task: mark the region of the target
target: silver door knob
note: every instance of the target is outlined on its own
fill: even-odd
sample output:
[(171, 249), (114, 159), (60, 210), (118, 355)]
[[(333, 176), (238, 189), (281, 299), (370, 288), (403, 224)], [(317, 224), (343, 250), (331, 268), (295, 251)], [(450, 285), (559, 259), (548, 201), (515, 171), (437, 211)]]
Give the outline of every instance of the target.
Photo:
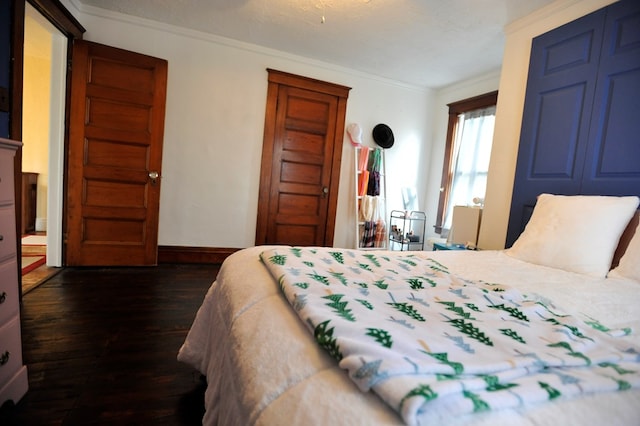
[(148, 174), (148, 175), (151, 180), (151, 184), (154, 185), (157, 183), (157, 179), (159, 178), (159, 173), (156, 171), (150, 171)]

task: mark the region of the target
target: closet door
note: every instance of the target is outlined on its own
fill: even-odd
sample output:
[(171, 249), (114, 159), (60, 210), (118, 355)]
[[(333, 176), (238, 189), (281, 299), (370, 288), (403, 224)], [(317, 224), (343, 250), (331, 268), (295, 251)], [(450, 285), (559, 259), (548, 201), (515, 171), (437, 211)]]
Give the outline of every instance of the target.
[(533, 40), (529, 73), (506, 245), (510, 247), (523, 230), (530, 217), (538, 195), (543, 192), (569, 195), (582, 194), (605, 195), (640, 195), (640, 123), (640, 10), (640, 2), (633, 0), (623, 0), (542, 35)]
[(538, 195), (544, 192), (551, 192), (559, 194), (577, 194), (580, 188), (596, 80), (604, 19), (604, 11), (598, 11), (537, 37), (533, 40), (517, 163), (507, 237), (507, 247), (511, 246), (525, 227), (530, 217)]
[(304, 246), (332, 246), (334, 235), (345, 119), (347, 101), (350, 88), (279, 71), (268, 69), (268, 87), (261, 169), (255, 245), (282, 244)]
[(608, 6), (597, 82), (586, 155), (589, 160), (584, 169), (581, 192), (585, 194), (640, 195), (640, 125), (640, 2), (624, 1)]

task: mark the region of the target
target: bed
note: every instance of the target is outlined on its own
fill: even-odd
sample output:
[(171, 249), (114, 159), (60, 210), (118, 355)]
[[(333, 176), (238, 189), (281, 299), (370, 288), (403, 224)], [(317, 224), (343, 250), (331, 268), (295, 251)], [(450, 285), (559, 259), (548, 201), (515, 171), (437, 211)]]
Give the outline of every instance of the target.
[[(228, 257), (208, 291), (177, 357), (207, 377), (203, 425), (339, 424), (344, 425), (440, 424), (455, 425), (534, 425), (569, 424), (592, 425), (638, 425), (640, 417), (640, 235), (632, 218), (638, 206), (638, 197), (565, 197), (546, 195), (540, 198), (529, 225), (512, 249), (496, 251), (391, 252), (312, 247), (262, 246), (244, 249)], [(619, 261), (613, 259), (619, 241), (629, 242)], [(589, 205), (589, 217), (577, 219), (574, 212), (582, 210)], [(576, 233), (598, 222), (587, 238)]]

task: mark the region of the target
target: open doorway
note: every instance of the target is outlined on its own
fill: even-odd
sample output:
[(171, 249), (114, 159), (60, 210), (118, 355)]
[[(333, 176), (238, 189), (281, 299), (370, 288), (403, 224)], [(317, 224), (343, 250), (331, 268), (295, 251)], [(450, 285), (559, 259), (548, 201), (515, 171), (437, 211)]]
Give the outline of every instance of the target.
[[(23, 102), (22, 140), (24, 144), (22, 154), (22, 168), (24, 179), (23, 191), (26, 196), (29, 192), (24, 189), (31, 189), (33, 197), (23, 197), (23, 234), (28, 234), (25, 243), (32, 245), (45, 246), (46, 262), (47, 267), (62, 267), (62, 222), (65, 110), (67, 38), (27, 2), (25, 10), (24, 35)], [(23, 253), (34, 252), (34, 249), (23, 248)]]

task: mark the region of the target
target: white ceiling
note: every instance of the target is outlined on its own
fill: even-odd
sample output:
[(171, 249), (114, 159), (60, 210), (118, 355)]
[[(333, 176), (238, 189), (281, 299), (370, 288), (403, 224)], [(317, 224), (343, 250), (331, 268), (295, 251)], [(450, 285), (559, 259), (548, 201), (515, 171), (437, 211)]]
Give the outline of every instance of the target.
[(413, 85), (437, 88), (472, 77), (492, 72), (500, 68), (504, 43), (504, 26), (556, 0), (134, 0), (79, 0), (84, 4), (217, 35), (357, 70), (366, 73)]

